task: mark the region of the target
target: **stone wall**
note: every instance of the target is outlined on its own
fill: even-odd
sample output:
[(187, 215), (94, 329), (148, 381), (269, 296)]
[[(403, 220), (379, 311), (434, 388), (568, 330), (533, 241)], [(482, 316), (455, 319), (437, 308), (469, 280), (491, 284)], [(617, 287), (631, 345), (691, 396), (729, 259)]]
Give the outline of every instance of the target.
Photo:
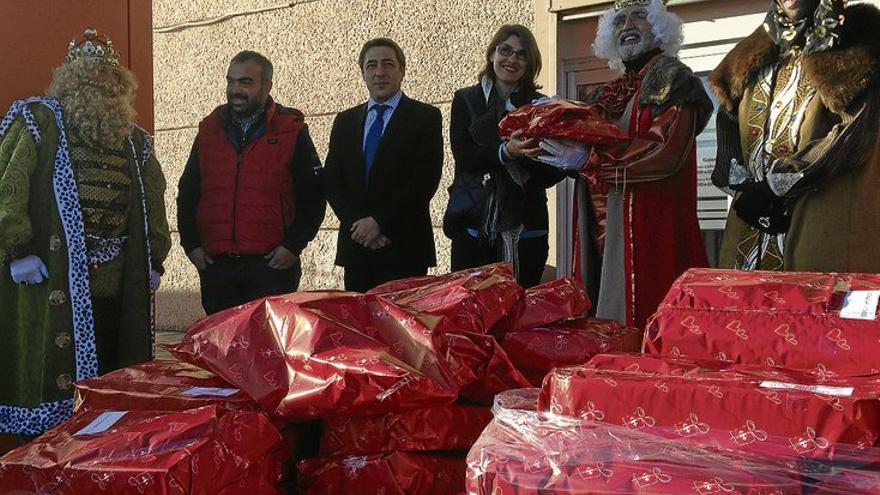
[[(166, 197), (171, 228), (176, 231), (176, 199), (178, 181), (194, 139), (199, 121), (225, 99), (225, 74), (230, 58), (241, 49), (254, 49), (268, 56), (275, 65), (273, 96), (282, 104), (299, 108), (306, 114), (312, 136), (321, 156), (325, 158), (332, 120), (338, 112), (367, 100), (367, 94), (357, 66), (357, 53), (364, 40), (383, 35), (397, 40), (407, 55), (407, 73), (402, 87), (409, 96), (439, 106), (445, 117), (446, 162), (440, 188), (431, 205), (439, 256), (437, 273), (449, 270), (449, 243), (439, 229), (452, 175), (452, 160), (447, 136), (450, 104), (454, 90), (475, 83), (485, 48), (495, 30), (503, 23), (520, 23), (530, 27), (534, 25), (533, 0), (440, 0), (432, 2), (413, 0), (304, 0), (281, 3), (269, 0), (238, 0), (229, 3), (216, 0), (154, 0), (154, 76), (156, 143), (169, 185)], [(158, 298), (158, 321), (160, 329), (184, 329), (202, 314), (198, 296), (198, 276), (178, 245), (175, 231), (175, 243)], [(303, 253), (303, 290), (342, 288), (341, 270), (333, 265), (337, 221), (329, 207), (327, 217), (317, 237)]]

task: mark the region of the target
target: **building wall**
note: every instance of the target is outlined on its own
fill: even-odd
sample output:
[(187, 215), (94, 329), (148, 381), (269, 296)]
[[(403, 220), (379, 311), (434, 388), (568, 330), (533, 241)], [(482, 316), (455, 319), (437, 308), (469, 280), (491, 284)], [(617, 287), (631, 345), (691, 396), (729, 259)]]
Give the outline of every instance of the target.
[[(320, 156), (325, 158), (332, 120), (338, 112), (365, 101), (367, 94), (357, 66), (357, 53), (364, 41), (379, 36), (393, 37), (403, 48), (407, 57), (407, 72), (403, 86), (409, 96), (438, 106), (443, 111), (446, 154), (443, 179), (431, 206), (439, 259), (435, 273), (449, 270), (449, 243), (440, 230), (453, 164), (448, 144), (448, 118), (453, 91), (475, 83), (487, 42), (502, 23), (518, 23), (534, 27), (534, 0), (442, 0), (431, 2), (416, 0), (304, 0), (280, 3), (276, 0), (239, 0), (230, 3), (217, 0), (153, 0), (155, 121), (157, 152), (169, 183), (166, 199), (171, 227), (176, 230), (176, 197), (178, 181), (194, 139), (199, 121), (225, 99), (225, 73), (230, 58), (241, 49), (254, 49), (267, 55), (275, 65), (273, 96), (281, 103), (303, 110)], [(160, 329), (183, 329), (202, 315), (198, 294), (198, 276), (178, 245), (174, 246), (158, 298), (158, 321)], [(337, 221), (329, 207), (327, 217), (315, 241), (304, 252), (302, 290), (342, 288), (342, 271), (333, 265)]]

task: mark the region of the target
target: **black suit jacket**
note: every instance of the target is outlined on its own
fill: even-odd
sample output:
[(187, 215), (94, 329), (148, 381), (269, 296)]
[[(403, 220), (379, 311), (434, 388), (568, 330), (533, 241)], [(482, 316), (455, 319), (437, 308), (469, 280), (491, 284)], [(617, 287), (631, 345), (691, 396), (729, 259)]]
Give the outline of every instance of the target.
[[(389, 121), (375, 156), (369, 179), (365, 179), (364, 168), (363, 143), (367, 104), (362, 104), (338, 114), (333, 125), (323, 175), (329, 203), (340, 220), (336, 264), (343, 267), (359, 263), (370, 263), (380, 266), (423, 268), (436, 265), (436, 253), (430, 211), (430, 202), (438, 187), (442, 172), (443, 156), (442, 120), (439, 109), (409, 98), (404, 95)], [(352, 240), (350, 230), (355, 221), (370, 216), (377, 221), (383, 234), (391, 240), (391, 246), (374, 251), (361, 246)]]

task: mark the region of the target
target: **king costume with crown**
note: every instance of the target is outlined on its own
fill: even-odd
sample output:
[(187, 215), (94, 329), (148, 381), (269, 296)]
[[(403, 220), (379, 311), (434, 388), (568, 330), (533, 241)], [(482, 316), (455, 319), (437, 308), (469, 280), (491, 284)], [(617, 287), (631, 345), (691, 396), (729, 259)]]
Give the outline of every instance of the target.
[(601, 16), (594, 48), (595, 55), (607, 60), (611, 68), (624, 71), (619, 78), (599, 87), (586, 99), (609, 121), (617, 124), (631, 135), (631, 141), (621, 145), (595, 145), (587, 151), (575, 188), (574, 273), (583, 280), (600, 317), (613, 319), (642, 328), (676, 278), (688, 268), (708, 265), (696, 214), (696, 137), (702, 130), (713, 112), (712, 103), (699, 79), (676, 57), (682, 42), (681, 19), (667, 11), (662, 0), (619, 0)]
[(65, 63), (55, 71), (49, 95), (15, 102), (0, 125), (0, 307), (4, 309), (0, 324), (0, 434), (38, 435), (72, 414), (72, 382), (150, 359), (153, 351), (151, 297), (171, 245), (164, 204), (165, 179), (153, 152), (151, 136), (134, 124), (133, 98), (136, 85), (130, 72), (119, 64), (119, 54), (107, 38), (88, 28), (80, 41), (71, 41)]

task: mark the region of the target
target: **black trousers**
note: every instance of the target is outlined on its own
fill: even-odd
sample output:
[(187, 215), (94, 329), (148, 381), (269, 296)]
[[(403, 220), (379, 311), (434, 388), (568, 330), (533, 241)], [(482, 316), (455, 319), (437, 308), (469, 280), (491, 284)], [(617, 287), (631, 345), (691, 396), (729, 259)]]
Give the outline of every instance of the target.
[(389, 266), (386, 264), (378, 264), (366, 262), (344, 267), (344, 283), (346, 291), (358, 292), (363, 293), (380, 285), (390, 281), (406, 278), (427, 275), (428, 267), (396, 266)]
[(214, 262), (199, 272), (202, 304), (206, 314), (211, 314), (263, 297), (294, 292), (298, 290), (301, 277), (301, 263), (299, 258), (290, 269), (278, 270), (269, 267), (269, 262), (260, 255), (247, 255), (237, 256), (223, 255), (213, 257)]
[[(467, 234), (464, 234), (452, 240), (451, 251), (451, 270), (455, 271), (482, 266), (502, 261), (500, 245), (481, 245), (477, 239)], [(526, 288), (540, 285), (549, 251), (548, 235), (533, 238), (521, 239), (518, 244), (518, 251), (520, 264), (519, 271), (518, 283)]]
[(123, 366), (118, 360), (120, 342), (119, 337), (123, 306), (122, 297), (114, 298), (103, 298), (93, 297), (92, 301), (96, 347), (100, 374), (108, 373)]

